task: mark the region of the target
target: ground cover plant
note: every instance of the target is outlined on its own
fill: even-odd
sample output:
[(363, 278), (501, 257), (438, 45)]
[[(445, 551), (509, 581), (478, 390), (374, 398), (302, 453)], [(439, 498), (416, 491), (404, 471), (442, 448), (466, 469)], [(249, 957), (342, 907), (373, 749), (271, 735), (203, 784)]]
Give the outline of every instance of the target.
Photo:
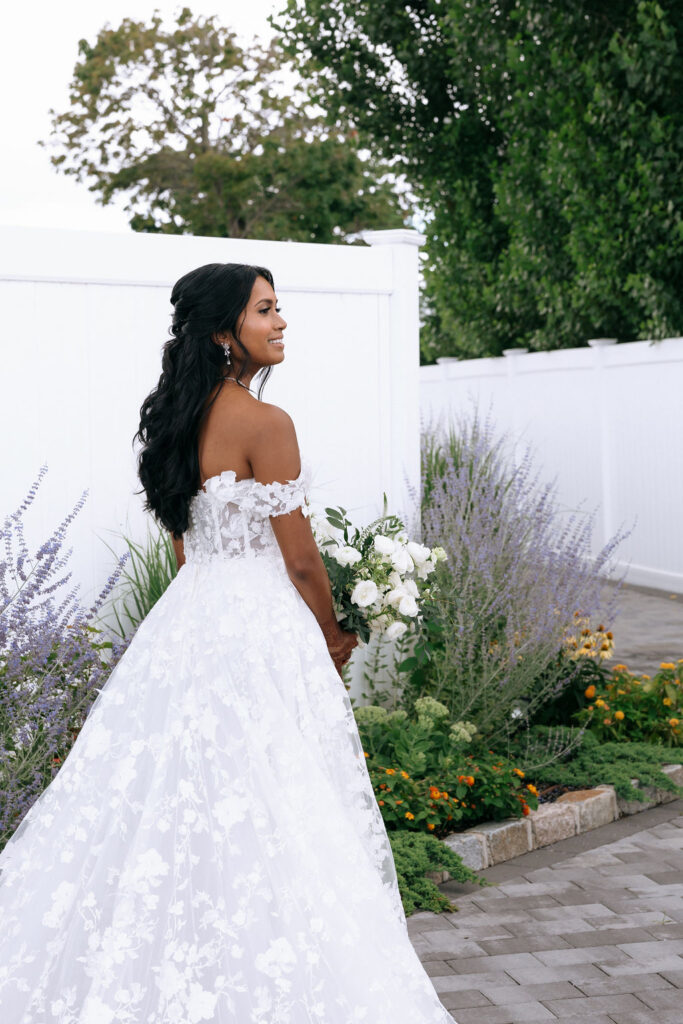
[(427, 834), (401, 831), (388, 831), (402, 903), (407, 917), (418, 910), (426, 910), (435, 913), (451, 912), (458, 909), (445, 894), (441, 893), (434, 881), (425, 876), (429, 872), (448, 871), (452, 880), (463, 883), (472, 882), (482, 885), (488, 884), (463, 864), (462, 859), (444, 843)]
[(0, 849), (4, 845), (32, 804), (57, 773), (87, 715), (90, 706), (127, 646), (101, 629), (95, 618), (119, 579), (126, 556), (121, 557), (95, 602), (87, 609), (80, 604), (76, 588), (64, 592), (72, 572), (60, 575), (67, 565), (70, 552), (61, 551), (68, 528), (85, 503), (87, 491), (49, 537), (31, 554), (26, 543), (23, 517), (33, 503), (47, 469), (44, 465), (18, 509), (6, 516), (0, 529), (2, 552), (0, 559), (0, 795)]

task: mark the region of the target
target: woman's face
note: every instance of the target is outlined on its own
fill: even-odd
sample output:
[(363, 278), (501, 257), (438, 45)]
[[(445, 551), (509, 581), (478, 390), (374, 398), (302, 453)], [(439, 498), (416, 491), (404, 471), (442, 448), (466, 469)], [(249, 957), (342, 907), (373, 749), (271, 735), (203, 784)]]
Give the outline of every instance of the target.
[[(256, 277), (248, 303), (238, 322), (237, 328), (240, 340), (248, 351), (251, 361), (251, 370), (255, 373), (259, 368), (280, 363), (284, 360), (284, 349), (283, 332), (287, 324), (278, 311), (276, 294), (270, 284), (263, 277)], [(246, 359), (239, 346), (234, 340), (230, 338), (230, 355), (231, 365), (238, 373)]]

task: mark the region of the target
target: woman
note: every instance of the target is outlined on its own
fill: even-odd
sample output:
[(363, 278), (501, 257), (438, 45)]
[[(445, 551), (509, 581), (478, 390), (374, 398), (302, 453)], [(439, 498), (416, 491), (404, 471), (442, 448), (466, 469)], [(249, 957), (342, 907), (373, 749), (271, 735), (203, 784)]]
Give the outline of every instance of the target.
[(31, 808), (0, 857), (0, 1019), (15, 1024), (275, 1024), (447, 1024), (451, 1022), (409, 941), (388, 837), (372, 789), (348, 694), (338, 675), (357, 641), (335, 621), (329, 582), (306, 515), (307, 469), (301, 464), (294, 426), (285, 411), (261, 401), (251, 385), (284, 359), (284, 329), (269, 270), (238, 264), (209, 264), (184, 275), (173, 288), (173, 336), (164, 346), (161, 378), (141, 407), (139, 473), (148, 508), (172, 535), (180, 571), (139, 628), (102, 690), (58, 775)]

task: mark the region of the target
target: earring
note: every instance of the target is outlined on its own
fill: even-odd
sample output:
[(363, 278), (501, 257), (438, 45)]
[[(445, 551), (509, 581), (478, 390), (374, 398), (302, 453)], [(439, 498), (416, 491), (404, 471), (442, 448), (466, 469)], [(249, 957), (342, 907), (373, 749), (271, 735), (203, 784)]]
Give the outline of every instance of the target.
[(222, 347), (224, 348), (227, 363), (230, 364), (230, 344), (226, 342), (227, 343), (222, 343)]

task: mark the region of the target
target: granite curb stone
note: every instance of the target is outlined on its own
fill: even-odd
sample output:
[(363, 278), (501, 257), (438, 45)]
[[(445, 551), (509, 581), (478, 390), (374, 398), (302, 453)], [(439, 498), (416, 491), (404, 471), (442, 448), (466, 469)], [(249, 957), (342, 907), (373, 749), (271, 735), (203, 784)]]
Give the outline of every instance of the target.
[[(525, 818), (506, 819), (502, 821), (485, 823), (459, 833), (451, 833), (442, 841), (460, 856), (464, 864), (475, 871), (483, 870), (529, 852), (615, 821), (622, 816), (631, 815), (678, 798), (678, 794), (651, 786), (639, 787), (638, 782), (633, 780), (634, 787), (642, 789), (646, 801), (628, 800), (617, 796), (615, 789), (612, 785), (600, 785), (588, 790), (580, 790), (564, 794), (553, 803), (542, 805)], [(662, 765), (662, 771), (678, 785), (683, 786), (683, 764)], [(448, 870), (427, 872), (427, 877), (439, 885), (452, 878)]]

